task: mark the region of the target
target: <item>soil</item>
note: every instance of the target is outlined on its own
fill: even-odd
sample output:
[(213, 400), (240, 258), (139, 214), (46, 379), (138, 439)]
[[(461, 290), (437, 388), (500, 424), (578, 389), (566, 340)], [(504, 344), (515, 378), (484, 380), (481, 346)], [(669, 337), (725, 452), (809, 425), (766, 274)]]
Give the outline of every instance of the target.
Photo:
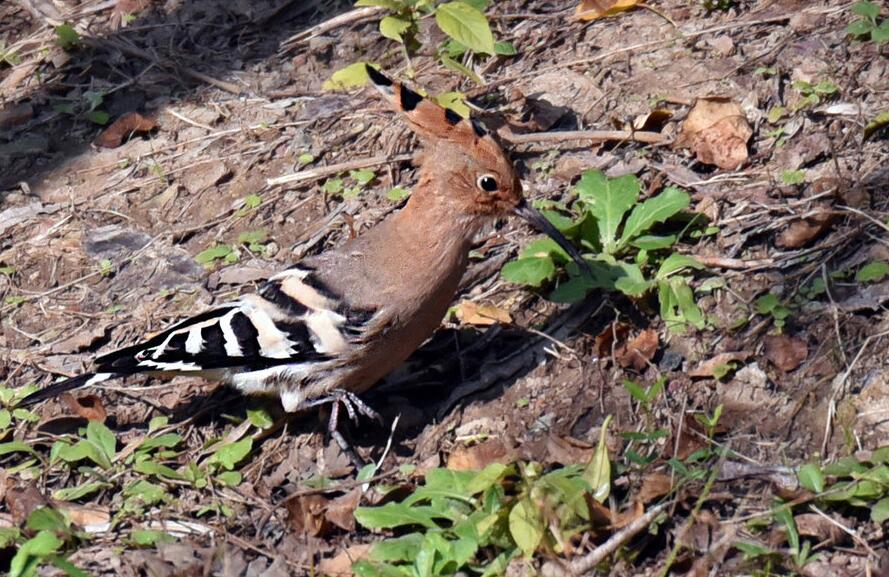
[[(847, 1), (741, 0), (725, 11), (707, 11), (701, 3), (667, 0), (597, 21), (574, 20), (574, 7), (538, 0), (504, 0), (487, 9), (497, 39), (513, 42), (519, 55), (494, 57), (477, 67), (483, 87), (440, 66), (432, 48), (442, 41), (430, 25), (412, 62), (415, 85), (434, 93), (463, 90), (478, 116), (515, 134), (577, 130), (628, 130), (656, 106), (665, 116), (655, 129), (667, 142), (566, 140), (510, 146), (532, 199), (567, 200), (582, 170), (597, 168), (612, 176), (635, 173), (652, 192), (667, 184), (684, 188), (715, 229), (688, 249), (709, 267), (696, 281), (700, 306), (712, 325), (705, 330), (670, 331), (651, 304), (613, 295), (570, 306), (547, 302), (545, 293), (506, 283), (497, 271), (536, 234), (511, 220), (486, 231), (458, 297), (509, 311), (513, 323), (480, 327), (451, 318), (404, 366), (363, 397), (384, 416), (383, 424), (361, 421), (343, 428), (363, 459), (382, 460), (380, 471), (521, 459), (553, 464), (588, 457), (607, 415), (613, 416), (608, 445), (614, 456), (628, 449), (620, 431), (637, 431), (653, 421), (668, 431), (663, 460), (696, 446), (693, 418), (723, 407), (715, 439), (756, 471), (863, 454), (889, 444), (888, 277), (864, 284), (854, 274), (868, 262), (889, 262), (889, 152), (886, 129), (865, 133), (865, 125), (889, 108), (889, 62), (886, 45), (852, 40), (844, 29), (855, 18)], [(19, 48), (19, 60), (0, 65), (0, 264), (15, 271), (0, 275), (0, 377), (8, 387), (39, 385), (86, 371), (94, 355), (124, 346), (189, 314), (252, 290), (270, 273), (359, 234), (399, 208), (386, 191), (414, 186), (419, 143), (368, 88), (335, 93), (321, 87), (334, 71), (359, 60), (375, 61), (396, 76), (406, 68), (402, 53), (377, 32), (378, 15), (318, 28), (353, 9), (348, 2), (24, 1), (0, 4), (0, 41)], [(174, 543), (144, 549), (128, 544), (132, 520), (94, 536), (69, 559), (95, 575), (304, 575), (351, 547), (379, 539), (363, 529), (309, 531), (286, 499), (323, 479), (339, 483), (354, 480), (355, 468), (326, 434), (326, 415), (309, 412), (262, 436), (237, 486), (212, 492), (232, 513), (197, 515), (209, 493), (178, 486), (176, 500), (153, 512), (154, 520), (189, 522)], [(187, 443), (181, 462), (197, 459), (209, 441), (228, 436), (255, 407), (283, 419), (275, 399), (246, 398), (200, 379), (150, 380), (136, 377), (75, 396), (95, 395), (122, 447), (146, 434), (150, 419), (166, 414)], [(714, 519), (712, 543), (686, 547), (672, 574), (738, 574), (718, 542), (734, 519), (765, 511), (784, 488), (771, 476), (752, 472), (716, 483), (726, 501), (703, 508)], [(751, 131), (741, 168), (718, 168), (685, 147), (672, 146), (697, 99), (719, 96), (739, 105)], [(846, 512), (828, 514), (857, 537), (824, 542), (806, 575), (876, 575), (887, 555), (884, 527)], [(351, 199), (324, 189), (332, 173), (272, 186), (269, 179), (368, 158), (377, 178)], [(64, 401), (37, 407), (38, 423), (21, 423), (12, 436), (42, 448), (85, 423)], [(29, 485), (45, 495), (74, 483), (69, 475), (0, 473), (0, 527), (18, 524), (9, 495)], [(671, 547), (657, 540), (610, 567), (611, 574), (656, 574)], [(667, 386), (646, 416), (622, 383), (626, 379), (649, 386), (661, 377)], [(134, 111), (147, 123), (135, 134), (109, 135), (89, 116), (107, 112), (109, 124)], [(783, 325), (754, 305), (767, 292), (790, 305)], [(831, 82), (837, 90), (806, 106), (795, 83)], [(202, 263), (202, 252), (219, 244), (237, 247), (238, 262)], [(692, 499), (668, 521), (669, 544), (691, 522)], [(64, 51), (52, 28), (64, 20), (80, 34), (79, 46)], [(640, 361), (619, 348), (636, 338), (657, 340)], [(263, 229), (262, 249), (239, 242), (239, 235)], [(118, 506), (111, 491), (85, 501), (106, 508)], [(640, 480), (627, 473), (619, 482), (629, 494)], [(22, 456), (6, 455), (0, 464), (12, 468)], [(322, 493), (325, 503), (347, 492)]]

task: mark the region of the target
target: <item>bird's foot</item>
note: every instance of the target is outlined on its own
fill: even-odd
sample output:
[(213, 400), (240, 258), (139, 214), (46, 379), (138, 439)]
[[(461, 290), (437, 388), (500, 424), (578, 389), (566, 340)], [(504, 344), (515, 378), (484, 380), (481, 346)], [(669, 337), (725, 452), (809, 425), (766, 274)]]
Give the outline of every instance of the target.
[(353, 422), (357, 424), (359, 414), (382, 423), (382, 417), (352, 392), (341, 389), (331, 390), (328, 395), (308, 402), (305, 406), (310, 407), (331, 403), (332, 407), (328, 423), (328, 432), (342, 450), (352, 461), (358, 471), (366, 464), (357, 454), (349, 442), (343, 436), (338, 429), (340, 405), (344, 407), (349, 417)]

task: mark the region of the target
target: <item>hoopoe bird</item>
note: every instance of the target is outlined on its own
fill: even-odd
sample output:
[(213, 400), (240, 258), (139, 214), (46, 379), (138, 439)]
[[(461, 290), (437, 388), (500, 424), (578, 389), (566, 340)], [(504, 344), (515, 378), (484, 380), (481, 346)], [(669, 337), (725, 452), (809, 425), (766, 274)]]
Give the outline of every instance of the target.
[(330, 432), (336, 436), (337, 409), (341, 403), (354, 419), (354, 408), (373, 417), (373, 412), (356, 397), (398, 366), (437, 329), (453, 299), (467, 266), (471, 243), (484, 226), (497, 218), (515, 214), (554, 239), (584, 270), (587, 266), (575, 248), (545, 218), (525, 201), (515, 168), (493, 136), (478, 121), (467, 120), (368, 66), (370, 81), (426, 145), (426, 152), (418, 171), (418, 182), (405, 206), (379, 224), (341, 246), (307, 258), (262, 283), (258, 291), (183, 320), (144, 341), (96, 358), (92, 372), (52, 384), (26, 397), (20, 405), (30, 405), (73, 389), (139, 373), (157, 376), (189, 375), (219, 380), (246, 394), (277, 394), (286, 412), (294, 412), (331, 402)]

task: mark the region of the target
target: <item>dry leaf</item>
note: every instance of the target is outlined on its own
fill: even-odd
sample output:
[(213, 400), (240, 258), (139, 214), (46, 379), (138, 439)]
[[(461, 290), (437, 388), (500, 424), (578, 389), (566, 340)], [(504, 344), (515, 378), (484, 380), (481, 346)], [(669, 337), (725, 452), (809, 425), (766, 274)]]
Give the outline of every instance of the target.
[(97, 342), (105, 337), (109, 323), (100, 323), (100, 324), (88, 330), (83, 330), (79, 331), (67, 338), (52, 345), (50, 352), (54, 354), (62, 354), (80, 352), (89, 348)]
[(92, 534), (106, 532), (110, 527), (110, 523), (111, 517), (109, 508), (96, 505), (83, 505), (66, 502), (56, 502), (56, 508), (63, 513), (76, 525), (82, 528), (88, 533)]
[(325, 514), (327, 499), (320, 495), (314, 494), (312, 495), (304, 495), (286, 500), (286, 506), (290, 527), (297, 533), (302, 535), (321, 536), (329, 529)]
[(51, 501), (46, 497), (34, 486), (23, 487), (25, 488), (16, 487), (8, 488), (5, 495), (5, 502), (8, 510), (12, 516), (13, 522), (17, 525), (23, 524), (33, 511), (39, 508), (49, 506)]
[(355, 562), (367, 556), (372, 545), (368, 544), (361, 544), (351, 546), (342, 551), (332, 558), (321, 560), (318, 566), (319, 573), (329, 577), (349, 577), (353, 575), (352, 566)]
[(782, 248), (791, 249), (801, 248), (828, 230), (833, 220), (833, 213), (829, 211), (825, 210), (812, 215), (808, 218), (794, 221), (780, 234), (776, 240), (776, 245)]
[(462, 323), (479, 326), (487, 326), (499, 323), (507, 324), (512, 322), (511, 315), (505, 310), (494, 306), (486, 305), (480, 305), (472, 301), (464, 300), (459, 303), (456, 308), (456, 316)]
[(564, 466), (578, 464), (587, 464), (593, 456), (595, 452), (596, 447), (585, 443), (582, 443), (570, 437), (559, 437), (552, 433), (549, 434), (546, 445), (548, 462), (557, 463)]
[(107, 413), (101, 400), (97, 395), (86, 395), (79, 398), (70, 393), (65, 393), (60, 396), (61, 402), (66, 405), (71, 412), (85, 419), (95, 421), (104, 422), (107, 416)]
[(454, 470), (480, 470), (492, 463), (506, 463), (511, 460), (512, 452), (500, 439), (491, 439), (475, 445), (457, 447), (448, 457), (447, 468)]
[(718, 368), (727, 366), (730, 362), (741, 362), (749, 358), (750, 353), (741, 351), (735, 352), (727, 352), (718, 354), (711, 358), (701, 363), (695, 368), (688, 372), (688, 376), (700, 378), (709, 377), (714, 377)]
[(123, 115), (100, 133), (94, 142), (98, 146), (109, 148), (116, 148), (133, 136), (147, 133), (153, 130), (157, 127), (157, 123), (153, 119), (143, 116), (137, 112), (130, 112)]
[(814, 513), (803, 513), (794, 515), (794, 520), (800, 535), (812, 537), (816, 538), (819, 542), (828, 543), (838, 543), (842, 541), (845, 535), (841, 529), (829, 519), (821, 515)]
[(666, 474), (655, 472), (644, 477), (643, 482), (638, 494), (637, 499), (643, 504), (648, 503), (662, 496), (669, 494), (672, 489), (672, 477)]
[(361, 487), (357, 487), (347, 493), (330, 501), (326, 506), (325, 515), (326, 519), (338, 527), (350, 532), (354, 532), (356, 527), (355, 524), (354, 512), (360, 502), (362, 495)]
[(646, 329), (631, 340), (618, 347), (615, 352), (615, 359), (620, 366), (624, 368), (631, 367), (640, 372), (645, 370), (657, 351), (659, 344), (659, 338), (656, 330), (652, 329)]
[(598, 358), (609, 358), (617, 345), (623, 342), (629, 332), (630, 328), (628, 325), (616, 321), (608, 326), (599, 334), (595, 338), (595, 343), (594, 347)]
[(784, 335), (766, 335), (764, 345), (766, 358), (775, 366), (785, 372), (792, 371), (799, 367), (806, 359), (808, 355), (808, 347), (806, 342), (801, 339)]
[(677, 147), (691, 148), (699, 161), (727, 170), (739, 169), (748, 159), (747, 142), (752, 135), (752, 131), (740, 106), (726, 99), (720, 98), (699, 98), (682, 125), (679, 137), (676, 142)]
[(639, 4), (639, 0), (582, 0), (576, 9), (575, 14), (576, 18), (587, 21), (615, 15), (621, 12), (629, 10), (633, 8)]

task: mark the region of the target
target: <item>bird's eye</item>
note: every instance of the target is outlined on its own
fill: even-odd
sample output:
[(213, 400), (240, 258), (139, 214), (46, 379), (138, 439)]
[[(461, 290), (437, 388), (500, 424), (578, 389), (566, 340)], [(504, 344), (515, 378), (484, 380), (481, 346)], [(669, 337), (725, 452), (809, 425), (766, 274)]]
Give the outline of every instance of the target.
[(487, 192), (493, 192), (497, 190), (498, 186), (497, 181), (494, 176), (487, 174), (478, 177), (477, 184), (479, 188)]

